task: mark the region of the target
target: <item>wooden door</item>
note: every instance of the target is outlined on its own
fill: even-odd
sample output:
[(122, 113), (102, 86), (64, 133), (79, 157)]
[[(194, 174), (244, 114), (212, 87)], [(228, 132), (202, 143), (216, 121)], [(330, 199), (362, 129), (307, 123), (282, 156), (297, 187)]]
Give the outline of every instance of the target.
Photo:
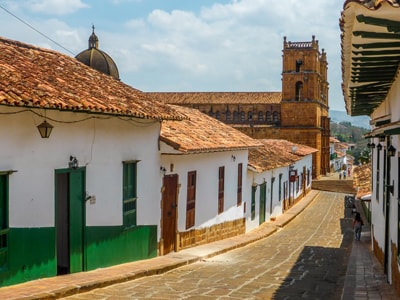
[(259, 214), (259, 223), (260, 225), (265, 222), (266, 208), (266, 182), (264, 182), (264, 183), (260, 185), (260, 203), (259, 209), (260, 207)]
[(84, 199), (85, 191), (85, 173), (84, 169), (69, 169), (65, 170), (60, 170), (56, 171), (56, 221), (57, 243), (57, 275), (79, 272), (84, 271), (84, 207), (85, 203)]
[(163, 180), (162, 205), (162, 226), (163, 254), (167, 254), (168, 253), (176, 250), (176, 246), (175, 242), (177, 227), (177, 219), (176, 221), (177, 214), (176, 210), (177, 206), (178, 186), (178, 175), (174, 174), (164, 176)]
[(303, 167), (302, 180), (302, 184), (303, 196), (305, 196), (307, 191), (307, 185), (306, 176), (307, 172), (306, 174), (307, 170), (305, 166)]
[(9, 224), (8, 219), (8, 174), (0, 174), (0, 270), (6, 270), (8, 266), (8, 251), (9, 247), (8, 242)]

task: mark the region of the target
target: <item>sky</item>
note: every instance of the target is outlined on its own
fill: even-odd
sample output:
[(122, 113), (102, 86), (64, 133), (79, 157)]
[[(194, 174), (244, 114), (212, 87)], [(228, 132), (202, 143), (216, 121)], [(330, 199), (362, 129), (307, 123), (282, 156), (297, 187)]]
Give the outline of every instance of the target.
[(88, 39), (92, 32), (92, 25), (99, 40), (99, 49), (110, 55), (117, 64), (121, 81), (137, 89), (147, 92), (271, 92), (282, 91), (281, 80), (283, 40), (286, 35), (288, 42), (311, 42), (313, 34), (319, 42), (320, 51), (326, 50), (328, 63), (329, 101), (330, 109), (346, 111), (341, 88), (341, 54), (339, 21), (344, 0), (140, 0), (0, 0), (0, 36), (45, 48), (50, 48), (68, 55), (73, 56), (88, 48)]

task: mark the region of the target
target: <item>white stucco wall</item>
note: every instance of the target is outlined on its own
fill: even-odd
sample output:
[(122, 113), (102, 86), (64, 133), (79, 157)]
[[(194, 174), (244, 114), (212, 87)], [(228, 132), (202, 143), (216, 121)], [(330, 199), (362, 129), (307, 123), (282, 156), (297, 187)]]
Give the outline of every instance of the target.
[[(267, 183), (266, 188), (266, 204), (265, 211), (266, 209), (265, 220), (268, 221), (271, 217), (280, 215), (283, 211), (284, 189), (284, 182), (288, 182), (289, 167), (283, 167), (272, 170), (270, 170), (259, 173), (248, 170), (247, 173), (247, 188), (248, 199), (246, 214), (246, 231), (250, 231), (258, 227), (260, 222), (260, 186), (265, 182)], [(251, 204), (252, 186), (257, 185), (255, 196), (255, 217), (252, 221), (251, 214)], [(281, 199), (279, 199), (279, 175), (282, 174), (281, 185)], [(271, 199), (271, 189), (272, 177), (276, 177), (273, 186)], [(272, 211), (270, 210), (272, 205)]]
[[(371, 221), (373, 229), (372, 235), (376, 241), (380, 251), (385, 251), (385, 220), (386, 216), (383, 208), (385, 201), (383, 192), (384, 188), (384, 160), (385, 162), (384, 151), (386, 148), (386, 142), (379, 142), (379, 138), (374, 138), (370, 140), (377, 145), (381, 143), (384, 147), (380, 154), (380, 171), (378, 179), (376, 169), (377, 168), (378, 154), (377, 148), (373, 149), (373, 163), (371, 209)], [(386, 184), (394, 184), (394, 194), (389, 194), (390, 207), (389, 220), (389, 245), (396, 244), (398, 248), (398, 223), (399, 219), (398, 212), (399, 186), (399, 156), (400, 144), (399, 135), (392, 135), (385, 139), (397, 149), (395, 157), (390, 158), (390, 181)], [(392, 123), (400, 120), (400, 82), (398, 78), (394, 83), (386, 99), (371, 115), (372, 120), (376, 119), (380, 117), (389, 116)], [(392, 265), (391, 257), (392, 259), (391, 247), (389, 246), (387, 250), (388, 252), (388, 266)], [(388, 278), (390, 282), (392, 281), (391, 274), (391, 269), (389, 266), (388, 270), (389, 274)], [(376, 186), (376, 180), (379, 180), (379, 193), (377, 193)]]
[[(86, 192), (97, 197), (94, 204), (86, 203), (86, 224), (90, 226), (103, 225), (122, 225), (122, 161), (141, 160), (138, 164), (138, 181), (137, 224), (159, 224), (159, 189), (160, 185), (159, 170), (160, 161), (158, 150), (159, 122), (138, 119), (129, 121), (111, 117), (96, 115), (97, 119), (91, 119), (79, 122), (94, 115), (68, 112), (47, 111), (48, 122), (55, 126), (49, 139), (42, 139), (36, 127), (45, 119), (30, 112), (24, 112), (16, 114), (5, 114), (24, 110), (24, 109), (0, 107), (0, 138), (3, 142), (0, 151), (0, 171), (9, 170), (18, 170), (9, 176), (9, 227), (38, 227), (55, 226), (55, 170), (68, 168), (70, 154), (78, 159), (80, 167), (86, 166)], [(38, 114), (44, 115), (44, 110), (35, 110)]]
[[(166, 175), (173, 174), (178, 174), (180, 187), (178, 198), (178, 231), (183, 231), (209, 227), (216, 224), (243, 218), (243, 204), (246, 200), (247, 196), (245, 193), (246, 189), (246, 174), (248, 154), (248, 150), (242, 150), (238, 151), (233, 151), (215, 152), (195, 154), (179, 155), (161, 154), (161, 165), (166, 168)], [(195, 226), (186, 230), (187, 176), (189, 171), (196, 171), (196, 185)], [(224, 212), (218, 215), (218, 171), (221, 166), (225, 166), (224, 208)], [(238, 164), (243, 163), (242, 205), (237, 206), (237, 196)], [(161, 153), (170, 153), (174, 152), (172, 149), (161, 142)], [(169, 167), (172, 163), (175, 168), (171, 174)]]
[[(281, 215), (283, 211), (284, 191), (284, 183), (286, 182), (291, 185), (289, 196), (289, 187), (286, 194), (287, 195), (286, 200), (291, 196), (295, 198), (300, 196), (302, 192), (301, 185), (297, 191), (296, 187), (297, 183), (293, 184), (289, 182), (289, 166), (266, 171), (259, 173), (249, 170), (247, 172), (247, 190), (248, 200), (246, 214), (246, 230), (251, 231), (259, 226), (260, 218), (260, 185), (267, 181), (266, 196), (266, 208), (265, 221), (269, 221), (271, 217), (275, 217)], [(308, 155), (293, 164), (293, 169), (298, 171), (300, 177), (304, 166), (308, 170), (312, 170), (312, 155)], [(257, 185), (255, 196), (255, 218), (251, 220), (251, 191), (253, 185)], [(271, 177), (275, 177), (273, 188), (272, 201), (272, 213), (271, 210)], [(279, 174), (282, 174), (281, 185), (281, 201), (279, 198)], [(307, 189), (311, 187), (312, 180), (310, 171), (310, 180)]]

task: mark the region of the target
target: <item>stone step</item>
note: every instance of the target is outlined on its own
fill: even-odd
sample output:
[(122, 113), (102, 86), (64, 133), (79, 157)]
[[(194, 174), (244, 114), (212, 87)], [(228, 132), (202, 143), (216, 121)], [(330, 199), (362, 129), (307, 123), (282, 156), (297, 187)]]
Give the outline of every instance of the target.
[(319, 190), (335, 192), (341, 193), (352, 194), (356, 194), (356, 191), (353, 186), (353, 180), (326, 180), (320, 179), (322, 180), (314, 180), (312, 183), (312, 189)]

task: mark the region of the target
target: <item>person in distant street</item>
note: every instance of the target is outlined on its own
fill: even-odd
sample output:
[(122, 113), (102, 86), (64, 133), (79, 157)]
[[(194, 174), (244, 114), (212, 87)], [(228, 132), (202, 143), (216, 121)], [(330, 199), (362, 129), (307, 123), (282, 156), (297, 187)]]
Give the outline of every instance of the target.
[(357, 212), (354, 218), (353, 223), (353, 227), (356, 241), (360, 241), (361, 234), (363, 223), (361, 216), (359, 212)]
[(353, 204), (352, 207), (352, 214), (356, 214), (357, 212), (357, 210), (355, 204)]
[(341, 179), (342, 175), (342, 171), (340, 171), (339, 174), (339, 181)]
[(343, 172), (343, 178), (346, 179), (346, 176), (347, 174), (345, 169)]

